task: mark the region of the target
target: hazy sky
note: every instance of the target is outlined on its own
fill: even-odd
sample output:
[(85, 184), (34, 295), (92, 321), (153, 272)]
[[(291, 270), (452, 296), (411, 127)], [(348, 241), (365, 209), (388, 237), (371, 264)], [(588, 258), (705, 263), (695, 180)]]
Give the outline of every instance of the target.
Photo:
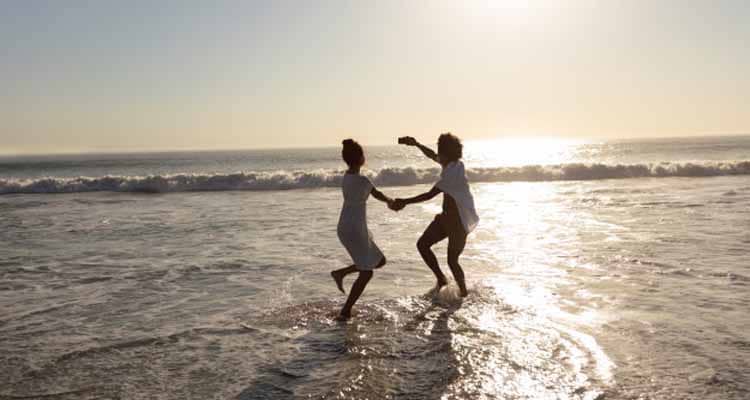
[(450, 130), (466, 138), (513, 136), (621, 137), (750, 133), (750, 1), (635, 0), (333, 1), (66, 1), (4, 0), (0, 7), (0, 153), (153, 149), (289, 147), (334, 145), (350, 135), (368, 144), (392, 143), (398, 135), (409, 134), (433, 140), (438, 132)]

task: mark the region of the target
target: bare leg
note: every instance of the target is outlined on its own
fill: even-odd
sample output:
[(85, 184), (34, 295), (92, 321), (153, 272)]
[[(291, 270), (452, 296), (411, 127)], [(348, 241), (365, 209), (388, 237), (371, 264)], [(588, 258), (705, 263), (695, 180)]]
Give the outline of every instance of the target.
[(338, 320), (348, 320), (351, 316), (351, 309), (358, 299), (363, 292), (367, 284), (373, 276), (373, 271), (360, 271), (358, 277), (353, 284), (349, 295), (345, 304), (342, 309), (338, 318)]
[(433, 272), (437, 280), (437, 289), (447, 284), (447, 279), (440, 269), (439, 264), (435, 255), (431, 248), (431, 246), (447, 237), (442, 231), (442, 229), (437, 221), (433, 221), (424, 232), (417, 243), (417, 247), (420, 254), (427, 265)]
[[(345, 293), (343, 286), (343, 278), (347, 275), (351, 273), (358, 272), (354, 264), (347, 267), (332, 271), (331, 275), (335, 282), (339, 290), (343, 293)], [(379, 263), (373, 268), (380, 268), (386, 264), (386, 259), (384, 256)]]
[(343, 286), (343, 278), (347, 275), (351, 273), (356, 272), (357, 270), (355, 265), (351, 265), (347, 267), (335, 270), (330, 273), (336, 284), (338, 289), (343, 293), (345, 293)]
[(448, 263), (454, 278), (460, 290), (461, 297), (466, 297), (468, 293), (465, 282), (464, 273), (459, 263), (458, 259), (465, 246), (466, 240), (466, 235), (462, 232), (458, 233), (458, 232), (449, 236), (448, 253), (447, 257), (448, 259)]

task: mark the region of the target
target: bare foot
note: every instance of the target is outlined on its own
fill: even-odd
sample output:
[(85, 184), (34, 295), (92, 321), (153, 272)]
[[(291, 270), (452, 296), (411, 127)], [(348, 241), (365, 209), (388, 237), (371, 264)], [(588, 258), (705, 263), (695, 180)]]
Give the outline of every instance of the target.
[(341, 312), (335, 319), (336, 321), (343, 322), (349, 320), (351, 317), (350, 313), (345, 313)]
[(429, 298), (437, 296), (441, 289), (443, 287), (447, 285), (447, 281), (438, 281), (435, 286), (430, 289), (424, 294), (425, 298), (429, 299)]
[(345, 294), (346, 293), (343, 287), (343, 278), (344, 276), (340, 273), (336, 271), (333, 271), (330, 273), (340, 291)]
[(464, 282), (459, 282), (458, 284), (460, 292), (460, 297), (467, 297), (468, 295), (468, 291)]

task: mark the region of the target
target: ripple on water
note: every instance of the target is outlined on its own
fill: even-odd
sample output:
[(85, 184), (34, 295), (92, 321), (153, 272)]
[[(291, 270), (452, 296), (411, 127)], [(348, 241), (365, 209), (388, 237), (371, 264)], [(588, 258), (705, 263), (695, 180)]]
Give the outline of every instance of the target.
[(287, 398), (361, 398), (375, 395), (385, 398), (433, 399), (443, 396), (450, 398), (533, 398), (548, 397), (580, 399), (597, 397), (609, 376), (609, 360), (591, 337), (499, 301), (492, 288), (475, 288), (465, 300), (456, 296), (457, 288), (451, 286), (441, 292), (361, 305), (355, 319), (343, 324), (333, 322), (337, 304), (327, 301), (291, 306), (266, 315), (262, 322), (298, 332), (293, 341), (299, 352), (293, 358), (279, 361), (242, 392), (241, 398), (254, 398), (253, 393), (268, 391), (267, 395), (279, 394), (279, 386), (290, 391)]
[(4, 374), (2, 395), (46, 396), (67, 393), (83, 398), (122, 397), (133, 398), (163, 395), (168, 397), (275, 398), (340, 398), (357, 399), (366, 397), (424, 399), (445, 398), (505, 398), (534, 399), (543, 398), (594, 399), (607, 384), (607, 359), (591, 336), (549, 320), (530, 307), (519, 307), (506, 303), (493, 287), (477, 286), (462, 300), (453, 284), (436, 293), (364, 302), (356, 310), (356, 317), (345, 324), (333, 320), (341, 300), (317, 301), (275, 308), (261, 315), (237, 315), (232, 319), (217, 319), (212, 325), (168, 332), (138, 332), (134, 320), (130, 329), (122, 328), (119, 336), (90, 338), (71, 344), (56, 344), (47, 337), (45, 358), (9, 363), (0, 368)]

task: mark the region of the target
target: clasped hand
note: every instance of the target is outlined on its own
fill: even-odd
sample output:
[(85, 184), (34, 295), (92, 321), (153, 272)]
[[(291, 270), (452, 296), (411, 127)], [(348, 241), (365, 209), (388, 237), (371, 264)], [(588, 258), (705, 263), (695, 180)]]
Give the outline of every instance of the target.
[(403, 199), (402, 199), (396, 198), (398, 199), (394, 199), (387, 203), (389, 208), (390, 209), (394, 211), (399, 211), (403, 209), (406, 205), (406, 204)]

